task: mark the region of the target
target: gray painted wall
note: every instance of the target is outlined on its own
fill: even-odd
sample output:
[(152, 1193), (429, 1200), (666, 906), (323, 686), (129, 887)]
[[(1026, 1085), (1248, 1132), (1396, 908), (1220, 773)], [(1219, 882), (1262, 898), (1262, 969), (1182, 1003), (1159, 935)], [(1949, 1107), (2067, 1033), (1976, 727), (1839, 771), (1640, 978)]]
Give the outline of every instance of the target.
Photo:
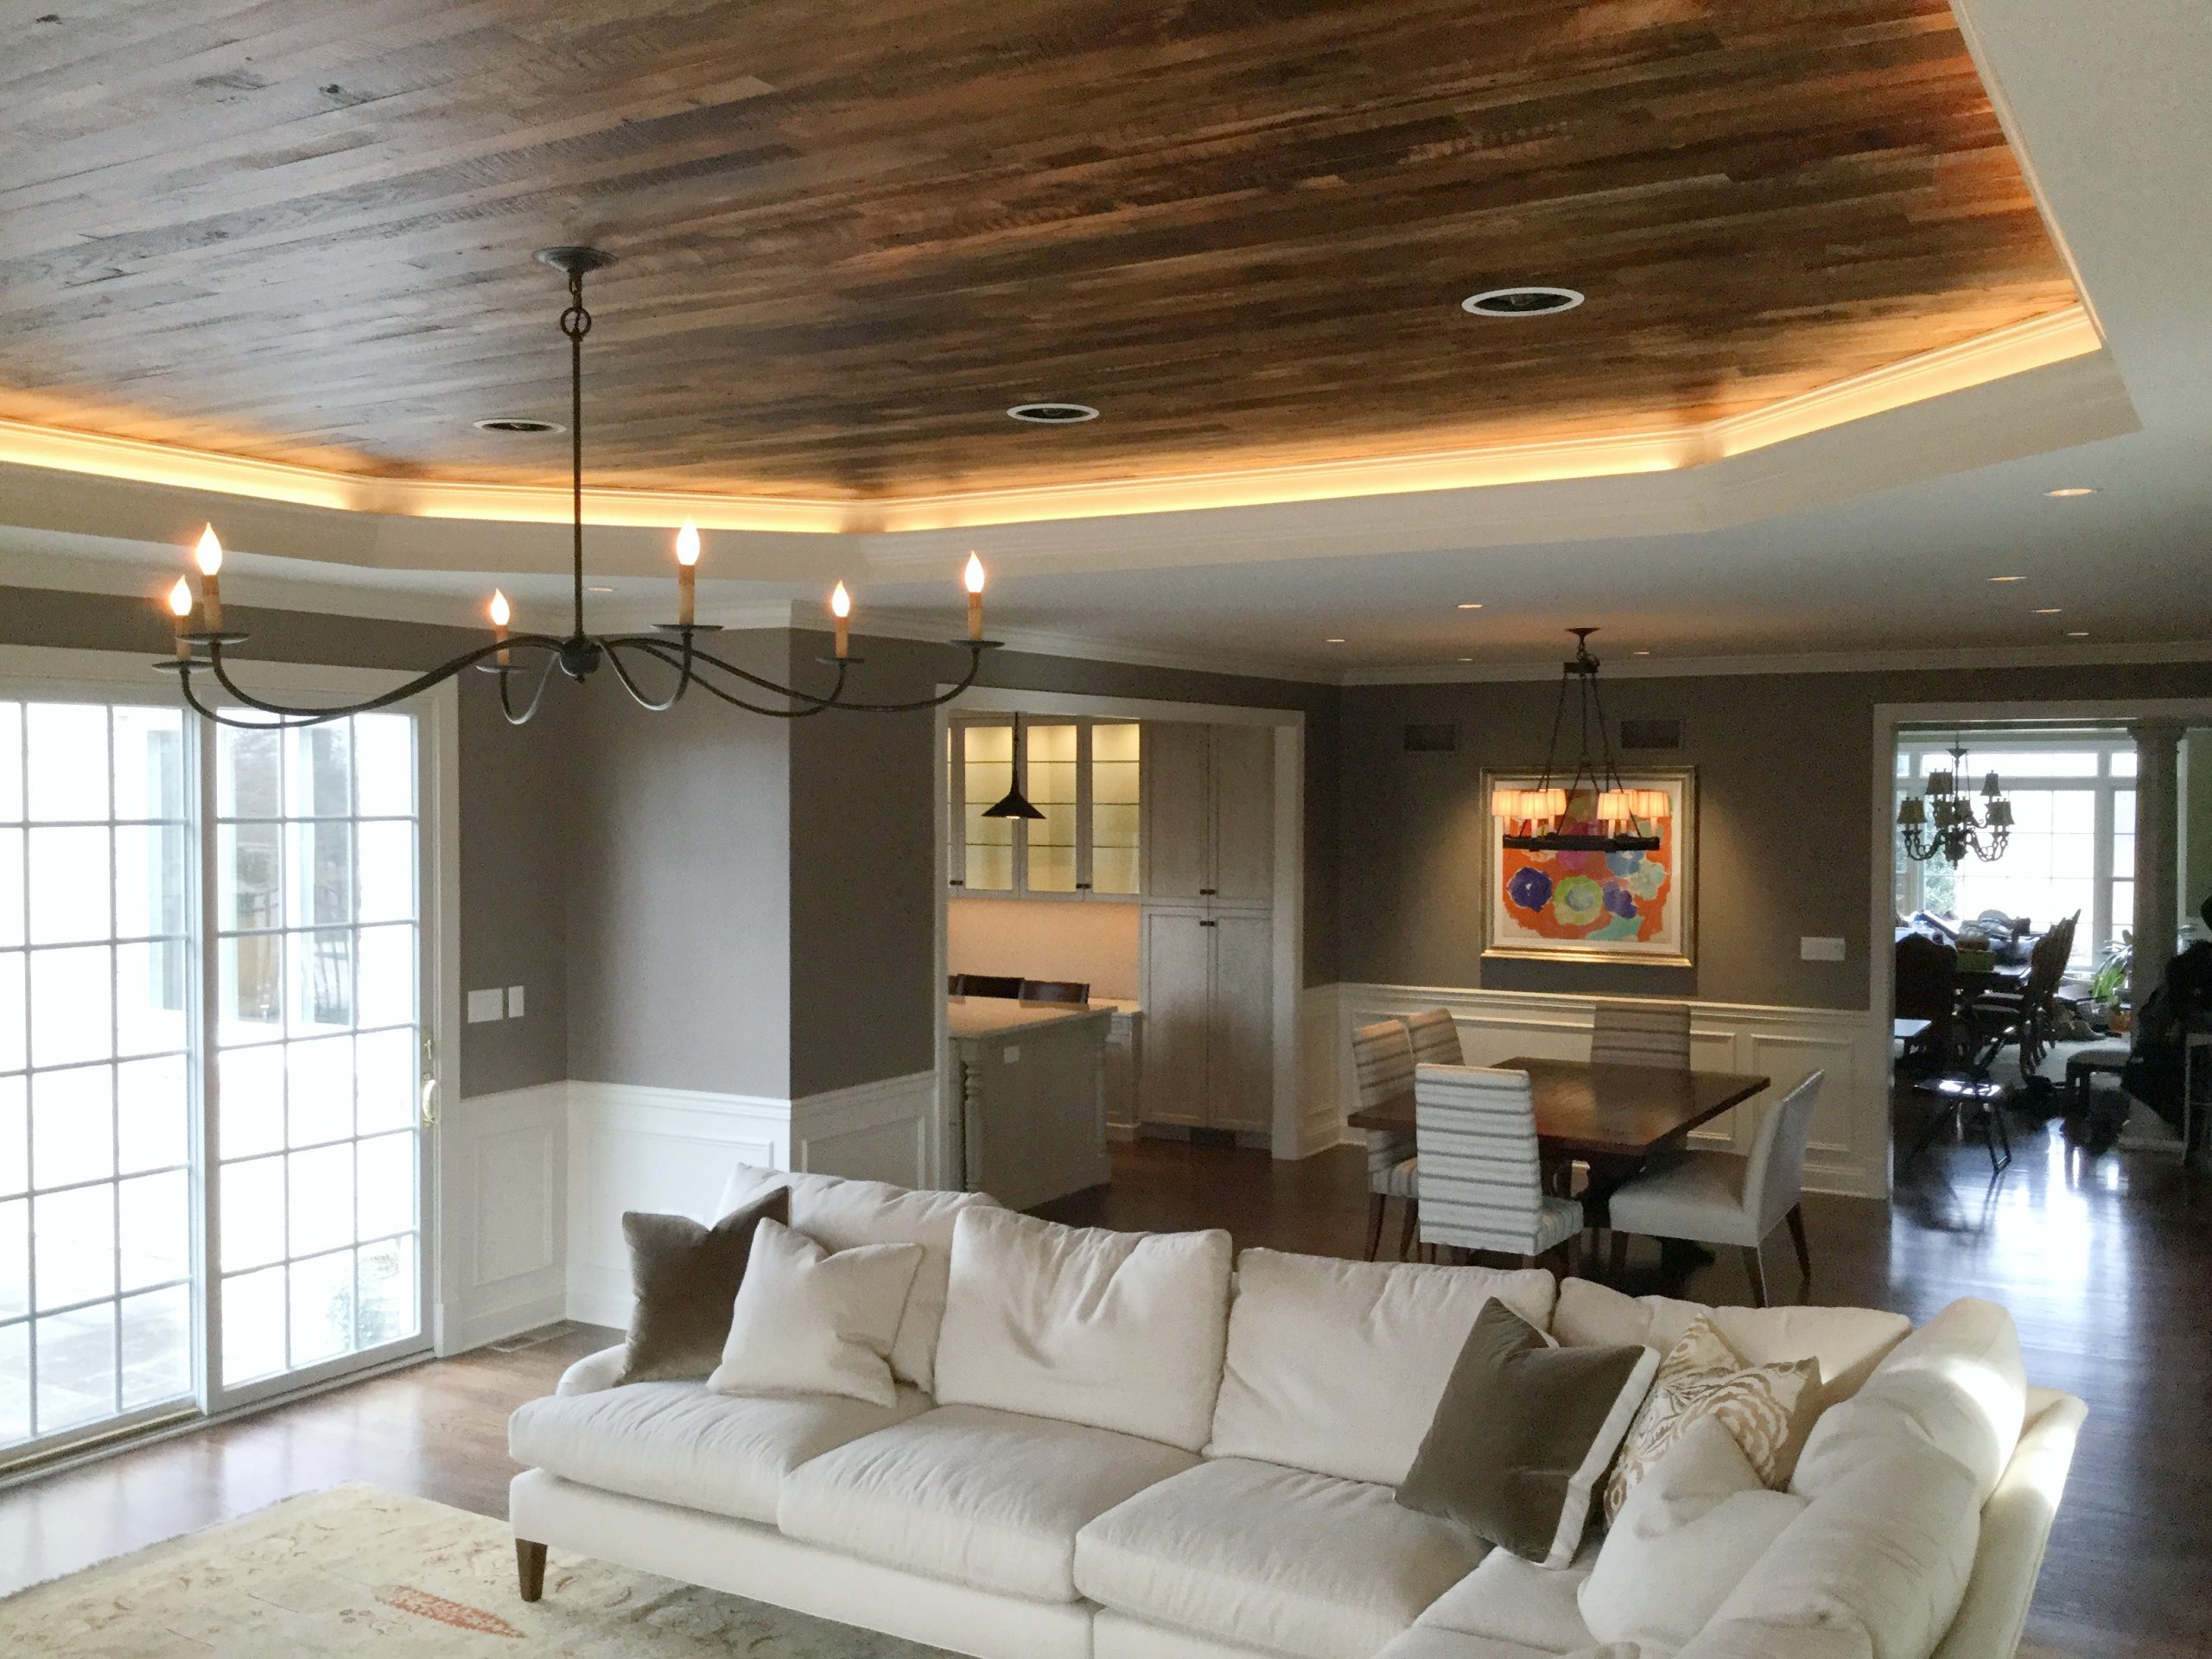
[[(1604, 684), (1609, 718), (1678, 717), (1685, 747), (1649, 760), (1698, 766), (1700, 835), (1697, 965), (1685, 970), (1482, 959), (1482, 860), (1488, 812), (1478, 783), (1483, 768), (1541, 766), (1556, 696), (1556, 682), (1355, 688), (1344, 692), (1341, 770), (1341, 976), (1347, 981), (1579, 993), (1669, 995), (1779, 1006), (1865, 1007), (1868, 980), (1873, 709), (1877, 703), (2212, 696), (2212, 664), (1611, 679)], [(1456, 753), (1405, 753), (1403, 724), (1451, 721), (1461, 727)], [(1800, 936), (1841, 936), (1847, 943), (1843, 963), (1801, 962)]]
[[(460, 1036), (460, 1088), (464, 1096), (557, 1080), (566, 1075), (565, 909), (559, 809), (562, 763), (560, 745), (546, 741), (542, 724), (518, 732), (501, 719), (489, 676), (464, 676), (461, 718), (461, 949), (464, 986), (528, 985), (525, 1018), (463, 1027)], [(420, 671), (483, 640), (477, 631), (312, 613), (270, 611), (232, 603), (226, 607), (232, 624), (257, 636), (248, 650), (270, 660)], [(150, 601), (129, 596), (13, 588), (0, 589), (0, 643), (143, 653), (149, 661), (170, 654), (169, 625)]]
[[(566, 806), (569, 1012), (567, 1076), (582, 1080), (788, 1097), (791, 1065), (790, 728), (695, 694), (665, 714), (643, 712), (604, 671), (584, 686), (552, 688), (574, 706), (574, 785)], [(767, 632), (718, 635), (715, 650), (753, 671), (779, 677), (787, 666), (787, 635)]]

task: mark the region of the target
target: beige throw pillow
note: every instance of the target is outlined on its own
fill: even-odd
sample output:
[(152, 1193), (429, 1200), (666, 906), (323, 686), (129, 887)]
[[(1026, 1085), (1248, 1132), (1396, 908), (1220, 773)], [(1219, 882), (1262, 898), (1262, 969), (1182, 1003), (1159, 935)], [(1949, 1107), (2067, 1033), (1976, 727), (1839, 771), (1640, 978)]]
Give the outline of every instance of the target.
[(1618, 1516), (1630, 1490), (1649, 1471), (1693, 1422), (1715, 1416), (1726, 1426), (1764, 1486), (1777, 1489), (1784, 1485), (1820, 1403), (1820, 1366), (1816, 1358), (1749, 1366), (1707, 1316), (1695, 1320), (1661, 1363), (1648, 1395), (1629, 1431), (1605, 1489), (1605, 1511), (1609, 1523)]
[(754, 1236), (750, 1262), (737, 1295), (721, 1362), (707, 1381), (709, 1389), (726, 1394), (828, 1394), (890, 1407), (897, 1398), (889, 1356), (924, 1249), (914, 1243), (869, 1245), (835, 1253), (772, 1219), (764, 1219)]

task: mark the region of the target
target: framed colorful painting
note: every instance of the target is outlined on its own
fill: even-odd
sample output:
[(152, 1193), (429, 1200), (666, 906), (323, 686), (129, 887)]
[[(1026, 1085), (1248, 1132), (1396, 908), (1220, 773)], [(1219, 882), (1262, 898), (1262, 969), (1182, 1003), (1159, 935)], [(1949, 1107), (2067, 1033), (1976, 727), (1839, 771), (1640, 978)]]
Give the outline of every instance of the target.
[[(1536, 788), (1543, 780), (1535, 772), (1484, 772), (1481, 795), (1486, 815), (1484, 956), (1688, 967), (1694, 963), (1696, 896), (1697, 819), (1694, 768), (1641, 768), (1622, 777), (1625, 788), (1662, 791), (1669, 810), (1652, 823), (1661, 844), (1656, 850), (1616, 853), (1528, 850), (1503, 846), (1504, 825), (1486, 811), (1497, 789)], [(1568, 800), (1567, 823), (1586, 823), (1595, 830), (1593, 796), (1579, 791)]]

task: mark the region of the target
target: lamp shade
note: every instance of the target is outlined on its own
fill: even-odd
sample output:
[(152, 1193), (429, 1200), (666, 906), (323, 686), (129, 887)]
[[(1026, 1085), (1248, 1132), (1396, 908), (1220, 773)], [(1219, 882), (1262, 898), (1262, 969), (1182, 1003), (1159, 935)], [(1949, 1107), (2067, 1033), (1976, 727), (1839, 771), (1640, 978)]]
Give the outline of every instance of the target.
[(1025, 798), (1017, 783), (997, 802), (983, 810), (981, 816), (993, 819), (1010, 819), (1042, 820), (1046, 815)]

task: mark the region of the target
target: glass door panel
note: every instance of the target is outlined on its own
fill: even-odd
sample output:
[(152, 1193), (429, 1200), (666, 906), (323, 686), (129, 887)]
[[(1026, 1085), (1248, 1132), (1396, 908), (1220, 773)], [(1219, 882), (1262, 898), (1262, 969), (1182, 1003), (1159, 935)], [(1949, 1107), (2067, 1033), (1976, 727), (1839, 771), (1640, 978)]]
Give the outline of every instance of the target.
[(1072, 724), (1032, 724), (1024, 729), (1027, 797), (1045, 816), (1027, 824), (1027, 890), (1034, 893), (1072, 893), (1077, 890), (1077, 835), (1078, 805), (1077, 727)]
[(1100, 723), (1091, 727), (1092, 890), (1097, 893), (1135, 896), (1139, 893), (1140, 728), (1138, 723)]
[(0, 1460), (193, 1399), (197, 1344), (191, 1282), (194, 1230), (191, 1198), (188, 943), (192, 887), (187, 732), (175, 709), (35, 701), (0, 702)]
[(220, 1384), (232, 1392), (420, 1338), (422, 1145), (417, 1117), (419, 840), (414, 721), (407, 715), (380, 713), (288, 732), (220, 730), (216, 740), (215, 1084)]
[(1014, 735), (1011, 724), (972, 724), (958, 728), (963, 753), (964, 870), (964, 888), (969, 892), (1013, 892), (1014, 886), (1014, 820), (985, 818), (984, 810), (1002, 798), (1013, 785)]

